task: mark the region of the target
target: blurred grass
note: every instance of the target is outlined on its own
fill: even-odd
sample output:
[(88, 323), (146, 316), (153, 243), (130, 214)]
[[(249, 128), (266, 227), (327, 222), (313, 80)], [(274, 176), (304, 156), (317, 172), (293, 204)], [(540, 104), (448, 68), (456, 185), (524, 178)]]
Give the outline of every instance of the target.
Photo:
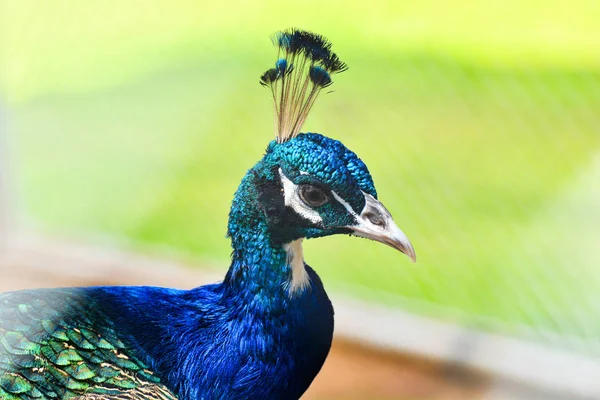
[(34, 9), (18, 2), (9, 3), (8, 40), (2, 48), (7, 61), (2, 88), (8, 100), (14, 130), (21, 196), (28, 214), (47, 229), (98, 232), (121, 235), (141, 244), (164, 245), (225, 265), (229, 251), (224, 235), (230, 199), (244, 171), (258, 160), (272, 134), (270, 97), (257, 83), (258, 77), (274, 57), (267, 35), (285, 26), (300, 26), (327, 34), (351, 69), (337, 78), (333, 94), (322, 97), (304, 129), (340, 139), (363, 158), (374, 176), (380, 196), (415, 245), (420, 262), (414, 267), (384, 246), (348, 238), (330, 238), (307, 243), (307, 257), (329, 286), (359, 292), (365, 286), (376, 300), (389, 301), (388, 293), (439, 304), (474, 315), (583, 338), (599, 337), (600, 292), (597, 245), (600, 241), (599, 155), (600, 103), (600, 31), (595, 20), (600, 4), (592, 1), (557, 2), (483, 2), (448, 5), (440, 2), (385, 2), (358, 5), (310, 3), (283, 7), (274, 2), (207, 4), (181, 0), (166, 2), (41, 3)]

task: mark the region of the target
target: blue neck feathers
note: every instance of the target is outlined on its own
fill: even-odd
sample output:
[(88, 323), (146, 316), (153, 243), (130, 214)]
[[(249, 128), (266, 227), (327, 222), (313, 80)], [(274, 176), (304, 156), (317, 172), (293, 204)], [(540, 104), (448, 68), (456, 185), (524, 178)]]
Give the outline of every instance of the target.
[(333, 333), (333, 309), (318, 276), (310, 267), (305, 266), (311, 284), (300, 293), (291, 297), (287, 285), (291, 272), (285, 243), (272, 237), (268, 219), (269, 210), (260, 207), (257, 200), (262, 194), (255, 183), (252, 169), (244, 179), (232, 205), (228, 232), (233, 246), (232, 263), (223, 283), (201, 287), (188, 291), (157, 288), (98, 288), (94, 297), (101, 301), (100, 305), (130, 337), (131, 343), (170, 389), (177, 393), (180, 399), (263, 399), (298, 399), (308, 387), (320, 369), (329, 351)]
[[(264, 204), (269, 202), (268, 198), (272, 197), (276, 199), (281, 197), (280, 186), (271, 182), (267, 184), (261, 183), (261, 173), (257, 172), (259, 168), (267, 174), (269, 179), (274, 178), (269, 168), (263, 168), (263, 162), (260, 163), (247, 173), (235, 195), (231, 208), (228, 229), (228, 235), (231, 239), (233, 249), (232, 256), (232, 263), (224, 281), (227, 295), (236, 296), (253, 296), (257, 294), (264, 296), (282, 298), (287, 297), (285, 287), (291, 276), (291, 269), (285, 247), (286, 241), (279, 238), (275, 238), (269, 228), (269, 214), (272, 210), (283, 207), (283, 203), (277, 204), (272, 204), (271, 210)], [(290, 236), (287, 241), (299, 238)]]
[(272, 241), (263, 221), (258, 221), (254, 226), (246, 227), (232, 237), (233, 246), (232, 263), (223, 283), (225, 296), (249, 298), (257, 296), (269, 297), (271, 301), (277, 299), (284, 300), (287, 296), (285, 286), (291, 275), (291, 270), (288, 260), (288, 256), (283, 244)]

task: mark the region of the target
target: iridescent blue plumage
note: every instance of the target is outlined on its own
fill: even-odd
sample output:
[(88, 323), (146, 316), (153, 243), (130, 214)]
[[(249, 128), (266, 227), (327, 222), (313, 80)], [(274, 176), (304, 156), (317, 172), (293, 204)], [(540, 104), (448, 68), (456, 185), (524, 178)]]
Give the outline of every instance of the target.
[[(290, 131), (270, 143), (263, 158), (246, 173), (233, 199), (227, 232), (232, 244), (232, 262), (223, 282), (186, 291), (154, 287), (99, 287), (37, 290), (0, 294), (0, 399), (56, 398), (117, 399), (298, 399), (307, 389), (325, 361), (331, 345), (333, 330), (333, 309), (318, 275), (304, 261), (301, 243), (303, 239), (342, 233), (351, 233), (383, 242), (403, 251), (414, 259), (414, 250), (378, 199), (373, 182), (366, 165), (340, 142), (315, 133), (294, 134)], [(337, 59), (324, 39), (300, 30), (281, 34), (279, 41), (298, 52), (302, 51), (314, 58), (327, 57), (326, 62), (333, 63)], [(286, 74), (291, 66), (279, 60), (274, 75)], [(320, 54), (315, 48), (322, 43)]]

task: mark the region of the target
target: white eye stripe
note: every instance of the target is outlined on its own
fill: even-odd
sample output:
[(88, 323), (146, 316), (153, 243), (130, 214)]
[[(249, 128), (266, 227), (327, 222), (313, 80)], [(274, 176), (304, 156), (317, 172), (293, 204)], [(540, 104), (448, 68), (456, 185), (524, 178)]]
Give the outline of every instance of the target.
[(340, 196), (334, 191), (332, 189), (331, 193), (334, 198), (341, 204), (345, 207), (348, 212), (355, 217), (359, 216), (358, 215), (348, 202), (347, 202)]
[[(314, 223), (322, 222), (322, 219), (318, 212), (309, 207), (300, 199), (298, 191), (298, 185), (294, 184), (283, 172), (281, 168), (278, 169), (283, 186), (286, 206), (290, 206), (296, 213)], [(331, 193), (335, 200), (339, 202), (350, 214), (357, 218), (359, 217), (358, 213), (353, 209), (351, 205), (335, 192), (331, 189)], [(299, 171), (301, 175), (310, 175), (303, 171)]]
[(291, 207), (297, 214), (310, 221), (316, 224), (322, 222), (322, 219), (318, 212), (309, 207), (300, 199), (298, 191), (298, 185), (294, 184), (291, 180), (286, 177), (281, 168), (278, 169), (284, 192), (284, 199), (285, 205)]

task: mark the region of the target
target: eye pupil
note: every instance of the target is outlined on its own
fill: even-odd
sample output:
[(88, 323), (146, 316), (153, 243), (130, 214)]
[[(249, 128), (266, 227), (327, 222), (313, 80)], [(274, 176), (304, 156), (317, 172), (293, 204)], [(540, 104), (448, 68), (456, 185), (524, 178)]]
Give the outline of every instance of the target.
[(303, 201), (308, 205), (314, 207), (320, 206), (324, 204), (328, 201), (327, 195), (319, 188), (315, 186), (309, 184), (301, 186), (300, 191), (300, 195)]
[(323, 197), (322, 193), (321, 193), (318, 191), (314, 190), (310, 190), (307, 194), (308, 194), (308, 199), (313, 202), (319, 202)]

